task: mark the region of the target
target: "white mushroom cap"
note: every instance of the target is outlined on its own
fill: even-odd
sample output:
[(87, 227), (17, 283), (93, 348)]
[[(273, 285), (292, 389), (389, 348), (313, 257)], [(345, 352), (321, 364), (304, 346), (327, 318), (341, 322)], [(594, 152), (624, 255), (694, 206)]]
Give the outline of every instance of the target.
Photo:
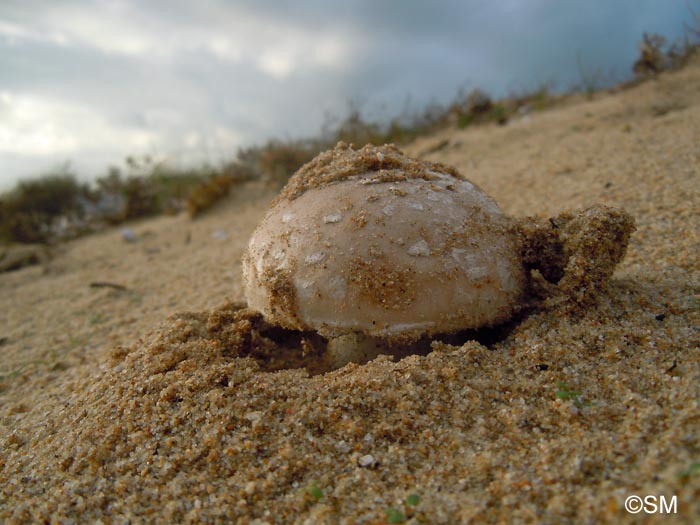
[(498, 323), (509, 318), (523, 291), (525, 281), (517, 237), (510, 221), (483, 191), (446, 166), (420, 162), (403, 156), (395, 147), (367, 147), (356, 151), (342, 144), (317, 158), (295, 175), (251, 237), (243, 262), (245, 293), (250, 308), (260, 311), (269, 322), (291, 329), (314, 330), (328, 337), (356, 332), (379, 337), (417, 338), (425, 334), (444, 333)]

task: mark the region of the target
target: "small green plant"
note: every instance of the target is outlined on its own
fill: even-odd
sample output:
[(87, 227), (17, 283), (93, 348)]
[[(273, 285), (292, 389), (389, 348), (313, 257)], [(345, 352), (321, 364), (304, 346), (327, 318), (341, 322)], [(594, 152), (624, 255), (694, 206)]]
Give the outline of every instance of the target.
[(402, 523), (406, 521), (406, 515), (400, 510), (394, 507), (390, 507), (386, 509), (386, 513), (388, 522), (394, 524), (398, 523)]
[(693, 462), (686, 468), (678, 472), (678, 477), (685, 481), (692, 477), (700, 473), (700, 462)]
[(306, 494), (308, 494), (313, 500), (317, 501), (321, 499), (324, 495), (323, 491), (316, 480), (311, 480), (305, 489)]
[(572, 401), (575, 407), (579, 409), (583, 409), (585, 407), (593, 404), (589, 401), (584, 401), (582, 395), (582, 391), (571, 390), (569, 386), (563, 381), (558, 381), (557, 383), (558, 389), (555, 394), (557, 399), (568, 400)]
[(420, 503), (420, 496), (415, 493), (411, 493), (404, 501), (404, 510), (401, 510), (395, 507), (390, 507), (386, 509), (386, 515), (389, 523), (404, 523), (408, 517), (412, 516), (414, 511), (413, 507), (414, 507)]
[(418, 505), (420, 502), (420, 496), (417, 494), (413, 493), (408, 496), (406, 500), (406, 504), (413, 507), (414, 506)]

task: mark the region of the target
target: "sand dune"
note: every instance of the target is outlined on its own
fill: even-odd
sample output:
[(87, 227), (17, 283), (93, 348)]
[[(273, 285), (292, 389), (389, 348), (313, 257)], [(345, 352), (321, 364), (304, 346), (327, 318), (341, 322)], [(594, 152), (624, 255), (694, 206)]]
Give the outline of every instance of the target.
[[(555, 109), (523, 116), (507, 125), (445, 130), (403, 148), (408, 154), (450, 164), (487, 191), (509, 215), (546, 217), (597, 203), (621, 207), (634, 216), (637, 226), (627, 254), (598, 303), (578, 316), (543, 304), (490, 338), (474, 341), (433, 342), (432, 351), (394, 362), (386, 357), (315, 376), (302, 369), (271, 370), (269, 355), (249, 350), (278, 345), (293, 349), (300, 340), (278, 334), (235, 304), (243, 299), (240, 261), (247, 239), (275, 194), (257, 182), (241, 188), (226, 204), (193, 223), (183, 216), (158, 218), (132, 225), (140, 241), (126, 244), (117, 229), (68, 243), (45, 265), (0, 275), (0, 421), (0, 521), (8, 523), (384, 523), (404, 516), (407, 523), (698, 523), (700, 513), (700, 62), (633, 87), (586, 98), (573, 96)], [(623, 504), (631, 494), (676, 497), (678, 514), (629, 514)], [(90, 287), (93, 282), (112, 282), (126, 288)]]

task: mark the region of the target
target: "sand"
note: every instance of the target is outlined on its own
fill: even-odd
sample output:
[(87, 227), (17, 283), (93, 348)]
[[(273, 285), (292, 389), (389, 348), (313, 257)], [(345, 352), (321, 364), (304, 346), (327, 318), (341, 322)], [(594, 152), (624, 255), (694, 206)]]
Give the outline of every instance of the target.
[[(248, 184), (216, 211), (192, 223), (185, 216), (165, 217), (130, 225), (140, 241), (127, 244), (118, 229), (67, 243), (46, 264), (0, 275), (0, 521), (7, 523), (342, 523), (697, 523), (700, 519), (700, 189), (700, 66), (696, 63), (626, 90), (570, 99), (556, 108), (523, 116), (509, 124), (445, 130), (405, 147), (408, 154), (451, 165), (494, 197), (509, 215), (547, 217), (597, 204), (625, 208), (635, 219), (637, 228), (624, 259), (594, 304), (575, 312), (544, 300), (499, 330), (433, 342), (422, 352), (394, 361), (387, 357), (330, 371), (314, 369), (318, 348), (313, 336), (276, 330), (242, 307), (240, 259), (248, 237), (276, 194), (258, 183)], [(629, 514), (624, 499), (632, 495), (676, 497), (677, 514)], [(274, 349), (304, 350), (297, 362), (275, 360)], [(91, 287), (92, 282), (111, 282), (127, 288)]]

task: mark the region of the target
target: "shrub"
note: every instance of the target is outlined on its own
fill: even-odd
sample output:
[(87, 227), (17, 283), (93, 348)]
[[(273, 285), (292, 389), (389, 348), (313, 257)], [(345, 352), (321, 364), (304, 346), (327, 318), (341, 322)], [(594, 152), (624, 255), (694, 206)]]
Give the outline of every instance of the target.
[(223, 175), (213, 177), (193, 190), (188, 199), (187, 204), (187, 208), (190, 218), (194, 219), (203, 212), (209, 209), (216, 203), (224, 198), (229, 194), (230, 188), (234, 181), (231, 177)]
[(639, 56), (632, 67), (636, 77), (642, 79), (656, 74), (667, 69), (682, 67), (688, 62), (689, 58), (697, 53), (700, 46), (700, 17), (689, 7), (690, 13), (695, 23), (695, 27), (686, 25), (684, 38), (678, 40), (668, 46), (666, 38), (658, 34), (644, 33), (639, 48)]
[(311, 141), (292, 141), (286, 142), (274, 141), (270, 141), (260, 150), (260, 154), (258, 160), (258, 168), (260, 173), (265, 179), (283, 183), (295, 172), (303, 165), (317, 155), (320, 149), (314, 145)]
[[(335, 133), (334, 142), (341, 141), (351, 144), (363, 145), (370, 143), (375, 145), (384, 143), (386, 137), (379, 124), (365, 121), (358, 108), (351, 104), (348, 116), (340, 123)], [(394, 130), (396, 131), (398, 121), (395, 123)]]
[(78, 217), (82, 215), (81, 199), (90, 193), (87, 186), (79, 184), (66, 167), (57, 173), (49, 174), (36, 179), (19, 182), (15, 189), (3, 196), (0, 214), (1, 219), (0, 236), (6, 241), (23, 243), (46, 242), (51, 238), (52, 225), (59, 217)]
[(103, 210), (100, 216), (113, 225), (129, 220), (163, 213), (174, 214), (185, 208), (191, 209), (190, 201), (193, 193), (213, 178), (219, 176), (224, 176), (231, 165), (218, 168), (205, 165), (198, 168), (184, 169), (173, 167), (164, 162), (155, 162), (149, 155), (142, 158), (127, 157), (124, 171), (117, 167), (111, 167), (106, 175), (96, 180)]
[(193, 219), (210, 209), (218, 202), (227, 196), (230, 192), (231, 186), (254, 178), (254, 172), (248, 167), (242, 164), (232, 163), (227, 166), (223, 169), (221, 174), (212, 174), (209, 179), (199, 183), (190, 193), (187, 199), (187, 208), (189, 216)]
[(146, 180), (142, 178), (133, 176), (126, 179), (124, 186), (124, 194), (126, 198), (126, 204), (124, 218), (126, 220), (149, 216), (156, 214), (161, 211), (158, 207), (158, 200), (155, 192), (153, 186), (148, 184)]
[(662, 48), (666, 44), (666, 40), (663, 36), (656, 34), (644, 33), (643, 35), (642, 41), (639, 46), (639, 57), (633, 66), (633, 71), (637, 76), (642, 77), (655, 74), (666, 68), (666, 58)]
[[(480, 89), (474, 89), (465, 96), (461, 95), (452, 103), (448, 109), (450, 120), (454, 121), (459, 128), (464, 128), (470, 125), (491, 122), (495, 122), (501, 125), (506, 124), (512, 112), (511, 105), (508, 100), (494, 102), (490, 96)], [(439, 121), (447, 120), (443, 118)]]

